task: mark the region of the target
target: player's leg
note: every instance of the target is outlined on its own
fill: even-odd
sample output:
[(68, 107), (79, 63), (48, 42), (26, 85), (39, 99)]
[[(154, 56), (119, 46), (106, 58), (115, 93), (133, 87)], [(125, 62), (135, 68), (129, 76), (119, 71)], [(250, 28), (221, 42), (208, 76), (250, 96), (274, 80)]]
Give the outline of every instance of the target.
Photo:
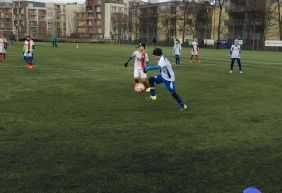
[(178, 55), (178, 65), (180, 65), (180, 55)]
[(150, 95), (149, 99), (154, 100), (158, 99), (157, 98), (156, 94), (155, 83), (159, 84), (163, 82), (163, 80), (160, 74), (159, 75), (155, 75), (155, 76), (149, 78), (150, 91)]
[(179, 95), (175, 92), (171, 92), (171, 94), (173, 97), (177, 102), (182, 109), (187, 109), (187, 106)]
[(29, 57), (25, 56), (23, 58), (26, 62), (27, 64), (28, 62), (28, 58)]
[(192, 62), (193, 58), (194, 55), (192, 54), (191, 53), (190, 62)]
[(28, 63), (28, 69), (32, 69), (33, 67), (32, 59), (32, 55), (31, 55), (27, 57)]
[(142, 71), (144, 70), (141, 69), (137, 71), (139, 71), (139, 76), (141, 80), (141, 81), (144, 85), (146, 89), (146, 92), (149, 92), (150, 90), (149, 82), (148, 82), (147, 78), (147, 74)]
[(176, 63), (176, 65), (179, 65), (180, 64), (180, 60), (179, 55), (175, 55)]
[(176, 93), (176, 89), (175, 82), (173, 81), (169, 81), (163, 80), (164, 84), (166, 88), (171, 94), (173, 97), (177, 102), (182, 109), (187, 109), (187, 107), (181, 97)]
[(230, 71), (231, 74), (233, 70), (234, 61), (235, 63), (235, 58), (231, 58)]
[(134, 74), (134, 79), (135, 83), (139, 83), (139, 73), (138, 69), (134, 69), (133, 76)]
[(244, 73), (242, 71), (242, 67), (241, 63), (240, 58), (237, 58), (237, 62), (239, 67), (239, 72), (242, 73)]
[(198, 61), (199, 63), (198, 56), (199, 55), (195, 55), (197, 63)]
[(199, 62), (198, 57), (198, 51), (196, 49), (194, 52), (195, 57), (197, 62)]

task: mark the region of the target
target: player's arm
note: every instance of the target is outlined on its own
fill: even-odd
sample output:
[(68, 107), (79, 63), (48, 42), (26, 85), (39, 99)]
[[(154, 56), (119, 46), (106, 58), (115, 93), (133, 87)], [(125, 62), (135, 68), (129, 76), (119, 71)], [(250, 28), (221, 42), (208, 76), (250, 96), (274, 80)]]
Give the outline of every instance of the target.
[(132, 56), (129, 56), (127, 60), (124, 64), (125, 67), (127, 67), (129, 62), (131, 61), (134, 56), (135, 55), (130, 55)]
[(229, 56), (231, 56), (233, 51), (233, 44), (230, 49), (230, 53)]
[(150, 65), (146, 66), (147, 67), (143, 69), (145, 70), (143, 70), (145, 74), (147, 71), (154, 70), (161, 69), (161, 66), (157, 64), (156, 65), (152, 65), (148, 66)]

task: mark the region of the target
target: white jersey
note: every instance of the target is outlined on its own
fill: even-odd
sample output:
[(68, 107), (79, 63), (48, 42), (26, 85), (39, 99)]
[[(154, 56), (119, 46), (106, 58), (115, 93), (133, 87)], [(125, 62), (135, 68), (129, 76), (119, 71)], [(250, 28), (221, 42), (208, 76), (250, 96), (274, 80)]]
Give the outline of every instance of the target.
[(175, 76), (171, 66), (171, 63), (163, 56), (162, 55), (158, 62), (158, 65), (162, 66), (161, 67), (161, 74), (162, 78), (168, 81), (173, 81), (175, 80)]
[(181, 44), (175, 44), (173, 48), (173, 51), (174, 55), (181, 55), (181, 48), (182, 50)]
[(198, 44), (195, 40), (194, 42), (193, 40), (192, 45), (191, 55), (198, 55)]
[(135, 59), (134, 66), (135, 69), (141, 69), (143, 70), (146, 66), (146, 62), (149, 62), (149, 59), (147, 53), (144, 51), (140, 53), (139, 51), (134, 51), (132, 55), (132, 57), (136, 58)]
[(7, 40), (4, 38), (0, 38), (0, 53), (6, 53), (5, 44), (7, 44)]
[(231, 54), (231, 58), (240, 58), (240, 45), (235, 46), (237, 45), (232, 45), (230, 50)]
[(198, 51), (198, 43), (195, 41), (193, 41), (192, 44), (192, 51)]

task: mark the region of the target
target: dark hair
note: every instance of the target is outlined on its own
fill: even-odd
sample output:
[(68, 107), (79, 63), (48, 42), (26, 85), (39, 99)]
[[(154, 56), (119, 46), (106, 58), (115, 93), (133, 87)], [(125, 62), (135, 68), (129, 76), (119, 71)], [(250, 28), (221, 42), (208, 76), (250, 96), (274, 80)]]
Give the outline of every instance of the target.
[(143, 46), (145, 50), (146, 45), (144, 44), (146, 43), (139, 43), (137, 46), (138, 49), (140, 46)]
[(157, 56), (161, 56), (162, 54), (162, 50), (159, 48), (155, 48), (153, 51), (153, 55)]

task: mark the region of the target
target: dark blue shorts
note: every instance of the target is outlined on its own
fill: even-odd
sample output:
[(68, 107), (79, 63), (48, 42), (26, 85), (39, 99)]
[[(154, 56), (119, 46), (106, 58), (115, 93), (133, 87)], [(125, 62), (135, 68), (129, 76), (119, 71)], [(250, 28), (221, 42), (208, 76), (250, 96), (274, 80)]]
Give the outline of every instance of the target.
[(157, 75), (156, 75), (152, 78), (154, 78), (154, 80), (157, 84), (164, 83), (165, 86), (167, 90), (171, 92), (171, 93), (175, 93), (176, 91), (175, 82), (173, 81), (168, 81), (162, 78), (161, 74)]

